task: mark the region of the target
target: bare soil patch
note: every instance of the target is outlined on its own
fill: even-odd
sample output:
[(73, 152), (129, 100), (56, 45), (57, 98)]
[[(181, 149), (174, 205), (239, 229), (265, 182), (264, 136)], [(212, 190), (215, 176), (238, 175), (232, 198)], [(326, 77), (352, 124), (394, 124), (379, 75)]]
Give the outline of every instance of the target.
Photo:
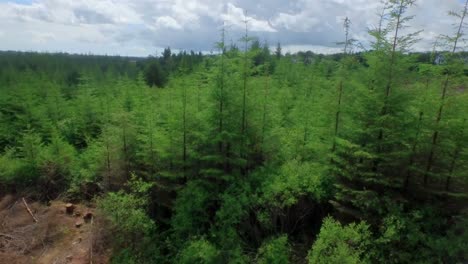
[(66, 203), (59, 201), (53, 201), (48, 205), (24, 199), (37, 221), (35, 222), (23, 202), (21, 197), (6, 195), (0, 201), (0, 263), (19, 264), (27, 263), (40, 264), (62, 264), (66, 263), (77, 264), (103, 264), (109, 262), (110, 250), (105, 248), (101, 243), (102, 237), (102, 229), (96, 220), (95, 209), (79, 204), (74, 204), (73, 214), (66, 214)]

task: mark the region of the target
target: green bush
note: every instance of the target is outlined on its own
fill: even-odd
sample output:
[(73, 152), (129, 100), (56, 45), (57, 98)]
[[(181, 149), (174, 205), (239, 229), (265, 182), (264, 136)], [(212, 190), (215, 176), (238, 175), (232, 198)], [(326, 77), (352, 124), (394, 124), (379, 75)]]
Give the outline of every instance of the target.
[(33, 183), (37, 177), (34, 172), (35, 172), (35, 167), (28, 165), (28, 163), (21, 159), (15, 158), (13, 149), (9, 149), (2, 155), (0, 155), (0, 185), (5, 188), (10, 189), (14, 186), (17, 188), (21, 188), (21, 186), (25, 186), (29, 185)]
[(283, 235), (265, 242), (259, 249), (257, 255), (257, 264), (282, 264), (289, 263), (290, 255), (290, 251), (291, 253), (290, 247), (288, 243), (288, 239), (286, 235)]
[(205, 239), (199, 239), (188, 242), (187, 246), (180, 251), (177, 263), (182, 264), (215, 264), (223, 262), (220, 256), (220, 252), (215, 246)]
[(114, 231), (113, 241), (115, 250), (117, 255), (125, 256), (125, 259), (129, 259), (130, 264), (133, 260), (136, 263), (145, 263), (150, 259), (156, 259), (159, 255), (158, 248), (151, 245), (157, 240), (155, 235), (156, 231), (156, 224), (148, 215), (146, 211), (148, 203), (148, 192), (153, 185), (142, 181), (133, 176), (128, 185), (130, 193), (122, 191), (108, 193), (98, 201), (98, 208), (103, 212), (105, 216), (111, 224), (110, 228)]
[(357, 224), (353, 223), (346, 226), (343, 226), (338, 222), (332, 218), (326, 218), (324, 221), (319, 234), (308, 255), (308, 260), (310, 264), (348, 264), (369, 263), (364, 255), (367, 250), (371, 241), (371, 233), (369, 230), (369, 226), (364, 222)]

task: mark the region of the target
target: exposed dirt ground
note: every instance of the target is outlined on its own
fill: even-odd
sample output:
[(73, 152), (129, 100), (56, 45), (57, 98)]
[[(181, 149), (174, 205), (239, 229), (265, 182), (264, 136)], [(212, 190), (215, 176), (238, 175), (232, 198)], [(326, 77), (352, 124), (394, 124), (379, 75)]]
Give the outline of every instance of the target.
[[(17, 264), (29, 263), (36, 264), (62, 264), (66, 263), (79, 264), (100, 264), (109, 262), (110, 250), (103, 248), (101, 241), (102, 235), (102, 229), (93, 209), (82, 205), (75, 205), (74, 214), (66, 214), (65, 202), (53, 201), (48, 205), (24, 199), (38, 221), (34, 222), (33, 218), (28, 212), (21, 198), (8, 195), (0, 199), (0, 263)], [(86, 221), (83, 216), (88, 214)]]

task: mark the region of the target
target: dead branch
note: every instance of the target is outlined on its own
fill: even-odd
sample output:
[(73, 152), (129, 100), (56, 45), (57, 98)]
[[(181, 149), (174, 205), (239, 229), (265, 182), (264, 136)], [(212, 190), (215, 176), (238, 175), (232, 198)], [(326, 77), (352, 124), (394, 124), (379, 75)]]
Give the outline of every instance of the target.
[(91, 222), (91, 232), (92, 230), (90, 237), (90, 241), (89, 258), (89, 264), (93, 264), (93, 250), (94, 238), (93, 234), (95, 230), (94, 229), (94, 218), (92, 215), (90, 220)]
[(23, 196), (22, 201), (26, 208), (28, 212), (31, 216), (33, 219), (33, 221), (37, 223), (38, 221), (38, 219), (36, 218), (31, 210), (27, 204), (25, 199), (24, 198)]
[(10, 235), (2, 233), (0, 233), (0, 237), (4, 237), (10, 239), (14, 239), (14, 237)]

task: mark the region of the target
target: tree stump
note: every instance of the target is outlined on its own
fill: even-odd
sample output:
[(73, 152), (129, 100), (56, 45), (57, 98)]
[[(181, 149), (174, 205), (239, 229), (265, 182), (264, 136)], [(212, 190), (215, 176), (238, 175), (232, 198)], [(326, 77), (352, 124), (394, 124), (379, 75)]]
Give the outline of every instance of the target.
[(66, 213), (70, 215), (72, 215), (74, 211), (75, 207), (73, 204), (69, 203), (67, 203), (65, 207), (66, 209)]
[(78, 228), (79, 228), (84, 225), (84, 221), (81, 219), (77, 220), (75, 223), (75, 227)]
[(92, 220), (93, 216), (93, 213), (88, 211), (88, 213), (87, 211), (83, 217), (84, 221), (87, 223), (88, 223)]

